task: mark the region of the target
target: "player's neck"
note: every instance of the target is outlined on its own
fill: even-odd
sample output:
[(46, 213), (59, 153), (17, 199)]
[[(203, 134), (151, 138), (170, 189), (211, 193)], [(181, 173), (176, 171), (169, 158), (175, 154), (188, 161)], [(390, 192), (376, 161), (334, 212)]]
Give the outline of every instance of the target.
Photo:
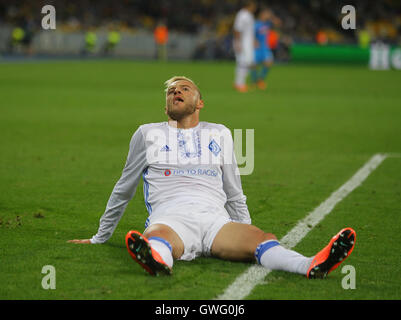
[(185, 118), (178, 121), (169, 118), (168, 121), (169, 126), (178, 128), (183, 129), (188, 129), (196, 127), (199, 123), (199, 119), (197, 118)]

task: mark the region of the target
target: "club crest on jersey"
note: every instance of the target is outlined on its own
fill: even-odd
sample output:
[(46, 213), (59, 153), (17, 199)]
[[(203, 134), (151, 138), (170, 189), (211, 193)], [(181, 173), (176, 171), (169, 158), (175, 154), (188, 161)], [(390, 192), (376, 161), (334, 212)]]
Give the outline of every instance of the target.
[(216, 156), (220, 153), (221, 149), (219, 145), (218, 145), (214, 139), (213, 138), (210, 142), (208, 147), (211, 152)]

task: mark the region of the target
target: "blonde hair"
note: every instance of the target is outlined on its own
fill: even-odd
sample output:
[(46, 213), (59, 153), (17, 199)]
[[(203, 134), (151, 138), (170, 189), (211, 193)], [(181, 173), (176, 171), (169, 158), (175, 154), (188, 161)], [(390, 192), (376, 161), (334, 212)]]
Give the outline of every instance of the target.
[(198, 87), (193, 80), (184, 76), (173, 76), (173, 77), (165, 81), (164, 86), (165, 84), (165, 92), (167, 92), (169, 87), (175, 82), (180, 80), (184, 80), (189, 82), (193, 84), (197, 91), (199, 95), (199, 99), (202, 99), (202, 96), (200, 91)]

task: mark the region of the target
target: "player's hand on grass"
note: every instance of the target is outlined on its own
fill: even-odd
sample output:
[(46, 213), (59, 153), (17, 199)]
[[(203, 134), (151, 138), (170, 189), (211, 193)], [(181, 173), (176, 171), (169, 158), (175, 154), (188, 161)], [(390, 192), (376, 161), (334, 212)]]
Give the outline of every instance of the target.
[(91, 244), (91, 243), (90, 239), (76, 239), (72, 240), (68, 240), (67, 242), (71, 243), (80, 244)]

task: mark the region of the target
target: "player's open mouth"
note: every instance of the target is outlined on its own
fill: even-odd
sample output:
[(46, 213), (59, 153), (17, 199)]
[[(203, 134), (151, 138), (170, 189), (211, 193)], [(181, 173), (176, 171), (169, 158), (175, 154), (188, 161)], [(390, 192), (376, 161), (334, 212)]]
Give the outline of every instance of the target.
[(178, 102), (184, 102), (184, 100), (180, 97), (175, 97), (173, 102), (175, 103)]

